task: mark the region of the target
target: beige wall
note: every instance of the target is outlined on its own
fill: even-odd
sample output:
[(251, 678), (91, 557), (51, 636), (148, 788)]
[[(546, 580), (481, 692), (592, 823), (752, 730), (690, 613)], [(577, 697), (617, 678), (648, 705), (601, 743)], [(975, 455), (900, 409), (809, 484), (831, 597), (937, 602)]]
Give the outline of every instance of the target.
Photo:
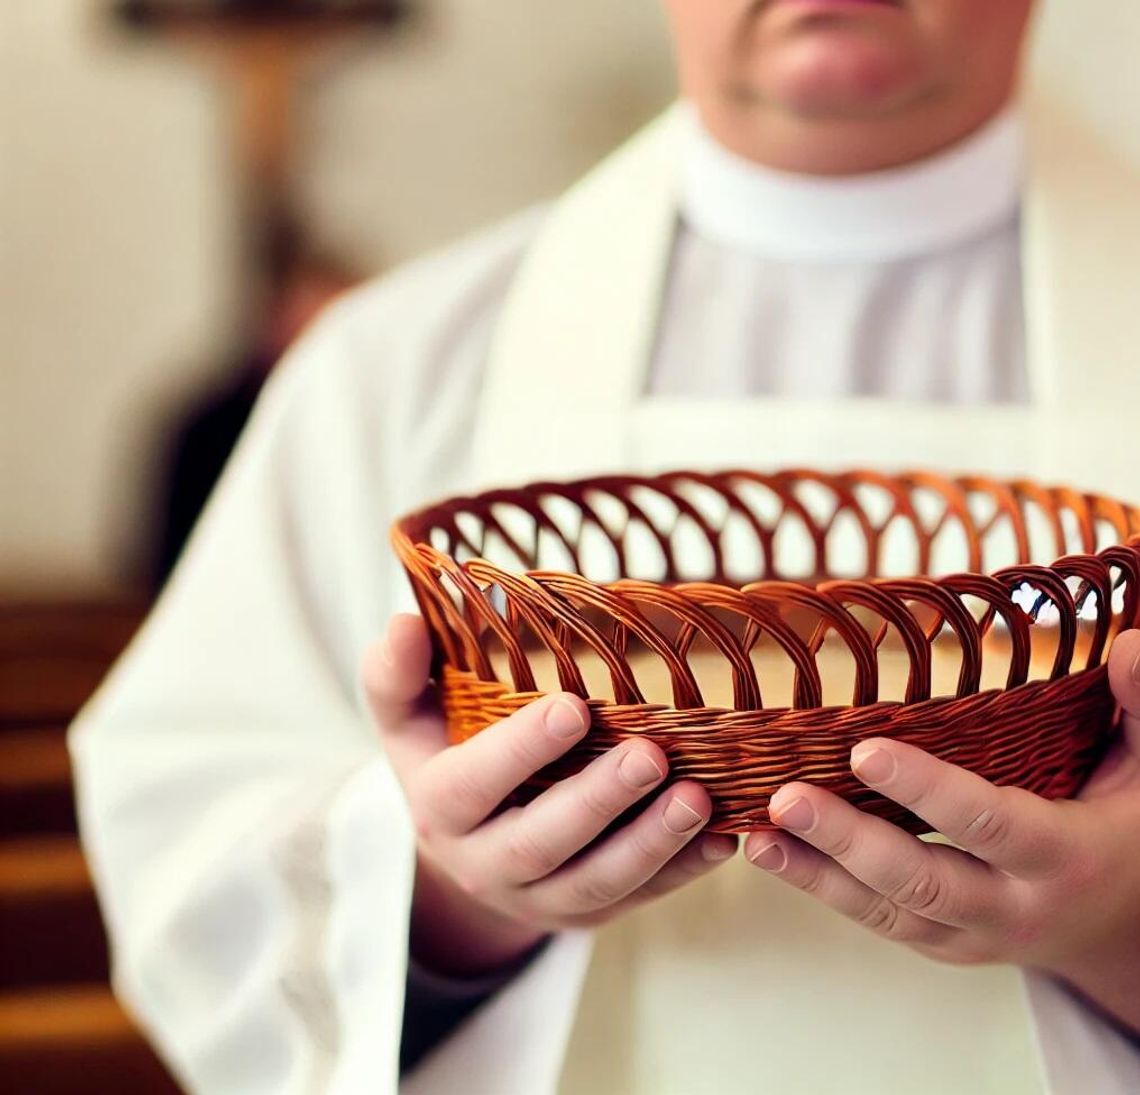
[[(224, 363), (241, 308), (240, 269), (234, 238), (236, 199), (220, 85), (202, 68), (159, 47), (110, 34), (99, 16), (102, 0), (1, 0), (0, 10), (0, 409), (0, 590), (121, 584), (137, 566), (142, 512), (153, 489), (155, 443), (172, 409)], [(377, 270), (557, 190), (670, 97), (671, 79), (654, 0), (581, 0), (573, 5), (527, 0), (423, 0), (427, 16), (399, 42), (358, 46), (336, 77), (316, 83), (303, 117), (304, 174), (298, 188), (324, 239), (365, 270)]]
[[(236, 203), (226, 144), (227, 128), (217, 83), (201, 69), (152, 45), (119, 41), (100, 24), (98, 0), (0, 0), (0, 589), (104, 585), (126, 581), (137, 561), (141, 514), (151, 489), (156, 438), (172, 407), (222, 363), (242, 306), (234, 233)], [(418, 31), (394, 45), (361, 47), (337, 75), (319, 86), (305, 111), (303, 196), (324, 240), (367, 269), (378, 269), (557, 189), (666, 100), (670, 93), (668, 53), (655, 0), (494, 0), (421, 0), (429, 15)], [(1039, 47), (1040, 67), (1097, 126), (1119, 136), (1140, 165), (1140, 128), (1133, 119), (1140, 48), (1140, 7), (1111, 0), (1047, 3)]]
[(1140, 4), (1123, 0), (1039, 0), (1040, 20), (1036, 35), (1034, 63), (1038, 77), (1067, 104), (1140, 166), (1140, 120), (1137, 113), (1140, 97)]
[(109, 578), (119, 571), (122, 529), (141, 486), (139, 447), (163, 402), (194, 382), (195, 372), (221, 348), (220, 328), (233, 318), (227, 299), (233, 259), (227, 228), (233, 211), (220, 177), (219, 127), (210, 86), (193, 70), (166, 63), (148, 50), (116, 50), (100, 38), (90, 3), (43, 0), (6, 5), (2, 39), (4, 180), (0, 209), (0, 376), (0, 572), (6, 585), (21, 574), (79, 582)]

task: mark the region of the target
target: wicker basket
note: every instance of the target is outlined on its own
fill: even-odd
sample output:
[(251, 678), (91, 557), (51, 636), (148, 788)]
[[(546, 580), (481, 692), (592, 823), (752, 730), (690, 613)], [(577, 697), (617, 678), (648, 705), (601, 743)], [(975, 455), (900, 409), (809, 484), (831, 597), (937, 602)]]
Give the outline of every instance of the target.
[(530, 797), (630, 735), (646, 735), (666, 750), (673, 778), (698, 780), (713, 797), (713, 830), (738, 832), (767, 827), (770, 795), (791, 779), (815, 782), (917, 833), (927, 825), (857, 782), (850, 772), (849, 749), (871, 735), (905, 740), (993, 780), (1057, 798), (1073, 794), (1099, 759), (1112, 732), (1114, 710), (1104, 663), (1114, 635), (1139, 622), (1140, 509), (1105, 498), (1023, 481), (790, 470), (770, 475), (739, 471), (612, 477), (494, 491), (429, 507), (396, 523), (391, 534), (437, 648), (437, 673), (450, 736), (461, 741), (549, 690), (564, 689), (589, 699), (593, 726), (583, 742), (526, 786)]

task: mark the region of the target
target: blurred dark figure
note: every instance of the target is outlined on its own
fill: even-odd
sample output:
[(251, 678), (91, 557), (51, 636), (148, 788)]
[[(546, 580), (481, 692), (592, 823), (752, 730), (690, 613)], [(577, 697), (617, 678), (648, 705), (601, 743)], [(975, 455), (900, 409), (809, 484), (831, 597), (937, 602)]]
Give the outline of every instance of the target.
[(160, 488), (156, 539), (151, 569), (153, 589), (156, 593), (169, 577), (247, 421), (264, 380), (289, 345), (327, 303), (357, 280), (340, 266), (303, 248), (298, 231), (279, 222), (266, 246), (267, 305), (258, 310), (263, 317), (251, 335), (249, 351), (233, 365), (224, 382), (207, 392), (181, 415), (170, 430), (171, 444), (165, 460), (165, 471)]
[(109, 5), (120, 23), (190, 52), (223, 75), (233, 119), (234, 158), (247, 205), (243, 233), (256, 250), (250, 272), (259, 296), (250, 311), (255, 318), (247, 335), (245, 352), (227, 372), (227, 381), (203, 396), (169, 431), (174, 441), (166, 459), (158, 513), (158, 531), (148, 567), (153, 588), (159, 589), (171, 571), (246, 422), (264, 378), (290, 342), (328, 300), (354, 280), (341, 267), (314, 254), (303, 242), (306, 238), (290, 208), (290, 186), (296, 154), (296, 102), (304, 89), (311, 86), (314, 73), (327, 72), (348, 48), (376, 32), (389, 33), (404, 23), (410, 7), (402, 0), (116, 0)]

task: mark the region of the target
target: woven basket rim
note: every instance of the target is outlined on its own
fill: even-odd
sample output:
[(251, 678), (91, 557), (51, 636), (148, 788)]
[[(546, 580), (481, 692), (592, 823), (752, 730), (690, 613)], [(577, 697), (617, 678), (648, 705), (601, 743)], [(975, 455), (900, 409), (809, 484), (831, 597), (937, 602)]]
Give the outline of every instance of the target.
[(487, 507), (497, 504), (517, 504), (520, 499), (549, 495), (565, 497), (569, 488), (582, 492), (632, 484), (649, 487), (686, 480), (701, 482), (713, 478), (763, 483), (779, 479), (816, 482), (938, 483), (957, 488), (979, 482), (1014, 492), (1027, 490), (1036, 495), (1061, 493), (1069, 499), (1079, 498), (1095, 506), (1111, 506), (1118, 524), (1131, 524), (1134, 531), (1120, 537), (1119, 542), (1095, 551), (1072, 552), (1056, 556), (1048, 562), (1030, 562), (989, 570), (963, 569), (942, 575), (827, 577), (807, 578), (803, 580), (761, 577), (740, 584), (709, 579), (668, 582), (622, 577), (611, 580), (596, 580), (575, 571), (556, 568), (507, 568), (477, 554), (458, 565), (478, 564), (479, 568), (509, 576), (541, 579), (556, 576), (572, 576), (600, 590), (622, 589), (630, 583), (650, 582), (676, 589), (713, 584), (739, 590), (758, 591), (796, 585), (811, 590), (833, 582), (874, 587), (887, 583), (913, 581), (940, 583), (965, 577), (997, 578), (1009, 570), (1031, 568), (1051, 569), (1089, 558), (1103, 558), (1122, 547), (1140, 546), (1140, 507), (1093, 492), (1080, 492), (1064, 486), (1044, 486), (1027, 477), (988, 479), (975, 475), (943, 475), (919, 469), (889, 474), (859, 467), (831, 473), (792, 465), (769, 473), (739, 468), (713, 473), (680, 469), (648, 474), (610, 474), (560, 480), (534, 480), (516, 487), (503, 487), (449, 496), (414, 510), (396, 519), (390, 527), (390, 542), (404, 564), (412, 555), (423, 554), (449, 559), (453, 557), (429, 544), (425, 535), (442, 519), (476, 506)]

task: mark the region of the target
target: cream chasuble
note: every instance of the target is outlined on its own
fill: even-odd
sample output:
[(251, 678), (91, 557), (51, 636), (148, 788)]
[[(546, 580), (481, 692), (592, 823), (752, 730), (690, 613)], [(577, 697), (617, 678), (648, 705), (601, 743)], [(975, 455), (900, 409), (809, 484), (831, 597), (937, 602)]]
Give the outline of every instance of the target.
[[(1057, 1095), (1140, 1091), (1140, 1051), (1046, 979), (1027, 977), (1029, 1008), (1014, 971), (938, 968), (851, 927), (739, 860), (704, 882), (596, 935), (566, 931), (405, 1077), (398, 1070), (415, 846), (406, 804), (357, 684), (360, 656), (410, 594), (385, 539), (396, 515), (474, 484), (662, 465), (914, 465), (1026, 473), (1140, 499), (1131, 436), (1140, 389), (1133, 348), (1140, 343), (1140, 198), (1133, 176), (1053, 115), (1029, 127), (1030, 185), (1022, 203), (1021, 259), (1026, 307), (1023, 389), (936, 392), (960, 404), (828, 396), (702, 400), (665, 383), (646, 399), (679, 215), (678, 117), (670, 114), (612, 157), (541, 217), (521, 218), (367, 286), (329, 309), (275, 373), (184, 559), (143, 631), (71, 732), (83, 837), (112, 939), (116, 988), (190, 1091), (260, 1093), (544, 1095), (556, 1086), (606, 1095), (786, 1090), (903, 1092), (1040, 1090), (1030, 1019)], [(871, 390), (893, 378), (864, 376), (860, 388)]]
[[(1028, 361), (1028, 404), (961, 407), (880, 399), (743, 400), (643, 397), (675, 228), (683, 112), (677, 111), (588, 178), (557, 207), (527, 254), (499, 324), (477, 424), (477, 477), (486, 483), (624, 469), (811, 466), (923, 467), (1036, 477), (1136, 495), (1122, 413), (1114, 392), (1137, 389), (1105, 325), (1134, 323), (1105, 266), (1093, 292), (1085, 282), (1104, 261), (1094, 220), (1065, 200), (1065, 166), (1038, 146), (1023, 208)], [(564, 1064), (561, 1091), (637, 1093), (887, 1091), (1028, 1093), (1048, 1090), (1020, 972), (1010, 967), (964, 970), (936, 964), (865, 931), (738, 859), (701, 881), (599, 931)]]

